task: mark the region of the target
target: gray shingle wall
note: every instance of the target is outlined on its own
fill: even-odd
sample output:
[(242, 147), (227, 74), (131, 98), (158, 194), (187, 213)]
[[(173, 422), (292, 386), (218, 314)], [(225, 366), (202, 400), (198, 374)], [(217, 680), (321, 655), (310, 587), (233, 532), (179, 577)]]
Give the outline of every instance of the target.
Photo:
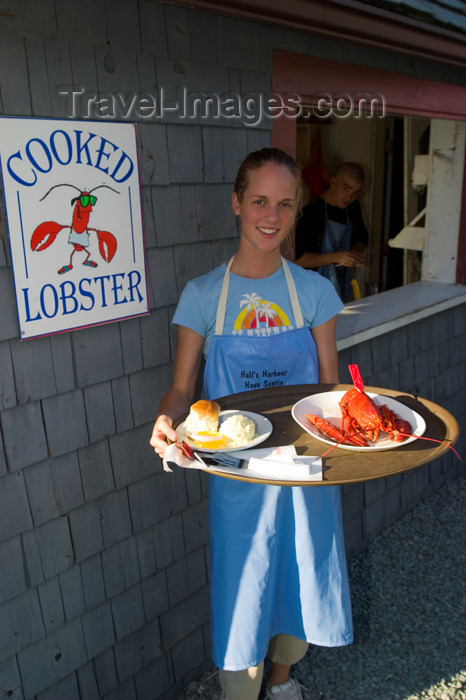
[[(359, 63), (369, 60), (353, 46), (159, 3), (133, 0), (95, 1), (84, 22), (82, 1), (39, 0), (35, 3), (16, 3), (0, 17), (0, 108), (5, 115), (69, 117), (72, 104), (62, 87), (80, 86), (84, 92), (76, 103), (76, 117), (100, 117), (93, 98), (98, 92), (119, 94), (121, 111), (113, 116), (138, 121), (151, 316), (29, 341), (20, 342), (4, 208), (1, 200), (3, 235), (0, 239), (0, 376), (1, 398), (0, 490), (0, 647), (0, 695), (23, 700), (115, 700), (170, 700), (182, 686), (209, 665), (207, 479), (198, 473), (166, 475), (148, 445), (155, 409), (170, 383), (176, 336), (169, 322), (185, 281), (216, 266), (235, 251), (237, 233), (229, 209), (230, 191), (239, 161), (249, 151), (270, 144), (270, 122), (242, 129), (237, 118), (183, 118), (173, 112), (142, 119), (127, 101), (132, 95), (164, 89), (166, 100), (174, 99), (180, 90), (225, 93), (269, 92), (273, 47)], [(464, 308), (392, 333), (389, 339), (371, 341), (342, 354), (341, 363), (359, 362), (370, 385), (393, 385), (434, 398), (464, 420)], [(407, 476), (343, 490), (348, 550), (354, 552), (455, 468), (454, 457), (448, 456)], [(455, 70), (426, 66), (399, 57), (399, 71), (453, 81)], [(371, 65), (392, 70), (392, 56), (374, 51)]]
[[(456, 419), (460, 427), (460, 435), (455, 449), (463, 456), (465, 449), (464, 427), (466, 420), (464, 344), (466, 340), (466, 309), (463, 305), (393, 331), (388, 336), (381, 336), (339, 353), (340, 381), (351, 383), (347, 364), (354, 363), (359, 364), (366, 386), (383, 387), (395, 387), (402, 392), (427, 399), (447, 409)], [(408, 473), (362, 484), (343, 487), (346, 544), (349, 554), (356, 553), (384, 528), (451, 476), (458, 472), (461, 464), (453, 452), (449, 452), (441, 458)]]

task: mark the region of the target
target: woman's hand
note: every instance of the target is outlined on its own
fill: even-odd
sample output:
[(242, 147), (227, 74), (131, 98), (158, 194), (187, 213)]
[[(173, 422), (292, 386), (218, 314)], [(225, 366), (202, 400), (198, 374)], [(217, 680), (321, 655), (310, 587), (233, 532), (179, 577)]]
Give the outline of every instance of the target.
[(150, 441), (150, 443), (156, 453), (162, 458), (163, 458), (165, 451), (168, 446), (168, 441), (173, 442), (177, 441), (178, 437), (176, 432), (172, 427), (172, 420), (169, 416), (161, 414), (163, 415), (159, 415), (155, 423)]

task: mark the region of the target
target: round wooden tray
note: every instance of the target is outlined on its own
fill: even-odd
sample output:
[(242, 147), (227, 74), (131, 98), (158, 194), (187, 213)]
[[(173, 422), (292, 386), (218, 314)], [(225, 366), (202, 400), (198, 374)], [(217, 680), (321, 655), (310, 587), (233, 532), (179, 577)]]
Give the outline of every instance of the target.
[[(299, 486), (315, 486), (347, 484), (382, 478), (414, 469), (443, 455), (458, 439), (459, 429), (456, 419), (445, 409), (430, 401), (392, 390), (367, 386), (366, 391), (391, 397), (404, 404), (421, 415), (427, 424), (424, 436), (444, 442), (444, 444), (418, 439), (405, 445), (401, 443), (396, 448), (384, 450), (353, 451), (338, 447), (323, 458), (323, 481), (284, 481), (252, 478), (242, 474), (226, 474), (211, 468), (204, 471), (220, 476), (241, 481), (276, 485)], [(323, 455), (331, 446), (313, 437), (301, 428), (292, 417), (291, 410), (296, 402), (310, 395), (330, 391), (345, 391), (353, 386), (344, 384), (311, 384), (253, 390), (216, 399), (223, 410), (233, 409), (252, 411), (264, 415), (273, 423), (272, 435), (259, 447), (271, 447), (293, 444), (299, 455)], [(185, 415), (175, 425), (185, 420)]]

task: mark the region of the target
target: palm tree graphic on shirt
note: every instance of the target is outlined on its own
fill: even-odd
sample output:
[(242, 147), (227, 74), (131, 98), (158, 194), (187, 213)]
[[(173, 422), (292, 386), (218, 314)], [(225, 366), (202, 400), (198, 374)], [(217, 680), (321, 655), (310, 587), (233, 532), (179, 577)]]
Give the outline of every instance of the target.
[(253, 292), (250, 294), (244, 294), (239, 307), (244, 309), (239, 315), (235, 323), (235, 329), (259, 329), (262, 323), (264, 327), (286, 326), (290, 325), (289, 319), (284, 311), (274, 303), (270, 301), (263, 300), (257, 293)]

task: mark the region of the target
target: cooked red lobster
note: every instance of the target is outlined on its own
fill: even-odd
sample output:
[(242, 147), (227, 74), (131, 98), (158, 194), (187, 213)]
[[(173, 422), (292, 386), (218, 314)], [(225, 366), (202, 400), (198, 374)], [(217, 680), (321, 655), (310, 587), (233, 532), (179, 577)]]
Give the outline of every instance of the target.
[(412, 434), (412, 426), (385, 405), (377, 406), (374, 402), (366, 393), (353, 388), (347, 391), (339, 402), (342, 417), (341, 430), (322, 418), (313, 414), (307, 414), (306, 418), (323, 434), (338, 443), (345, 444), (363, 446), (367, 445), (367, 441), (374, 442), (378, 439), (380, 432), (386, 432), (390, 440), (398, 442), (402, 441)]
[(364, 391), (364, 384), (357, 365), (351, 364), (349, 368), (353, 381), (354, 387), (346, 392), (338, 403), (342, 414), (341, 428), (337, 427), (318, 415), (312, 414), (306, 414), (306, 418), (325, 436), (333, 440), (336, 444), (321, 457), (326, 455), (339, 445), (367, 446), (369, 442), (376, 442), (381, 431), (386, 433), (391, 441), (400, 442), (411, 437), (430, 441), (448, 446), (461, 461), (461, 457), (452, 445), (440, 440), (424, 436), (412, 436), (412, 427), (409, 422), (399, 416), (385, 404), (377, 405)]

